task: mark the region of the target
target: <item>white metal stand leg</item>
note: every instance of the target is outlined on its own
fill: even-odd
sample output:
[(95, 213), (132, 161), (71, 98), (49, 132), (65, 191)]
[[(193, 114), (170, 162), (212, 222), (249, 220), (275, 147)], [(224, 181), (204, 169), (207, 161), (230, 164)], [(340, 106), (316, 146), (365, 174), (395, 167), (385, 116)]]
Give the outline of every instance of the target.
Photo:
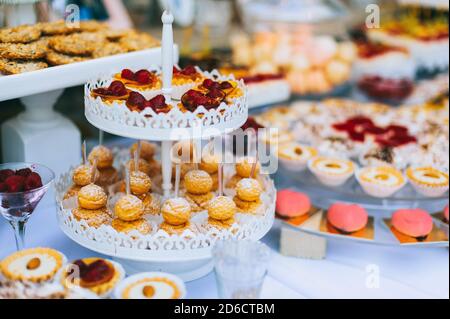
[(2, 126), (2, 140), (3, 162), (33, 162), (43, 164), (53, 169), (57, 175), (67, 171), (72, 166), (80, 163), (81, 145), (81, 138), (80, 133), (76, 126), (69, 120), (53, 110), (53, 107), (64, 90), (53, 91), (21, 98), (21, 102), (25, 105), (26, 111), (14, 118), (5, 122)]

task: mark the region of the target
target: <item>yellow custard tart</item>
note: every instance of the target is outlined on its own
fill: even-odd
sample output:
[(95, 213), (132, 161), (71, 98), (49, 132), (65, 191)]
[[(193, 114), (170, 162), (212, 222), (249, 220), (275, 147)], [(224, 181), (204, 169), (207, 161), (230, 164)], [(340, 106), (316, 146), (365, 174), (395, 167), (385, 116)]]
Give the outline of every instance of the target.
[(402, 188), (406, 184), (406, 180), (401, 171), (389, 166), (380, 166), (378, 167), (366, 167), (358, 171), (356, 175), (358, 181), (361, 186), (366, 193), (374, 197), (383, 198), (391, 196)]
[(51, 281), (62, 267), (66, 257), (61, 253), (55, 250), (48, 248), (31, 248), (33, 249), (28, 249), (17, 252), (5, 258), (0, 264), (0, 270), (5, 278), (12, 280), (36, 282), (36, 283), (40, 282)]
[(184, 297), (186, 289), (182, 280), (175, 276), (163, 273), (145, 273), (129, 277), (118, 286), (115, 292), (115, 297), (119, 299), (181, 299)]
[(280, 146), (278, 153), (281, 164), (287, 169), (296, 172), (303, 171), (307, 167), (308, 161), (317, 156), (318, 151), (314, 148), (296, 143), (290, 143), (285, 145)]
[(449, 175), (441, 170), (431, 167), (415, 167), (417, 168), (409, 167), (406, 173), (409, 180), (417, 192), (425, 196), (430, 197), (439, 197), (443, 195), (448, 191), (449, 187)]
[(308, 162), (308, 167), (313, 174), (317, 177), (319, 181), (325, 185), (330, 186), (339, 186), (343, 184), (354, 174), (355, 170), (355, 164), (351, 161), (343, 159), (336, 158), (319, 156), (312, 159)]
[(125, 276), (125, 273), (121, 265), (115, 262), (109, 260), (93, 257), (95, 258), (87, 258), (76, 260), (66, 265), (63, 270), (61, 277), (61, 283), (64, 287), (69, 288), (76, 286), (86, 289), (102, 297), (107, 297), (110, 293)]

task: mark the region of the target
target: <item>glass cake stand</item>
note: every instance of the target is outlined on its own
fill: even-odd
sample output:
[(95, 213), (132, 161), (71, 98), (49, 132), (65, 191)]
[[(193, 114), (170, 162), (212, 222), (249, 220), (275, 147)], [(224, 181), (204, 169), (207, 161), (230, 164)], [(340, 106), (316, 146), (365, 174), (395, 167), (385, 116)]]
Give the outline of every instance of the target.
[(280, 167), (275, 179), (278, 189), (288, 188), (293, 187), (308, 194), (311, 198), (313, 203), (317, 206), (324, 209), (337, 202), (344, 202), (358, 204), (366, 208), (372, 216), (381, 218), (390, 217), (395, 210), (409, 208), (422, 208), (432, 213), (440, 211), (448, 204), (449, 197), (447, 192), (444, 196), (437, 198), (428, 198), (417, 193), (409, 183), (402, 189), (391, 197), (387, 198), (377, 198), (367, 195), (359, 185), (355, 178), (352, 178), (343, 185), (338, 187), (331, 187), (321, 184), (313, 174), (307, 170), (295, 173)]

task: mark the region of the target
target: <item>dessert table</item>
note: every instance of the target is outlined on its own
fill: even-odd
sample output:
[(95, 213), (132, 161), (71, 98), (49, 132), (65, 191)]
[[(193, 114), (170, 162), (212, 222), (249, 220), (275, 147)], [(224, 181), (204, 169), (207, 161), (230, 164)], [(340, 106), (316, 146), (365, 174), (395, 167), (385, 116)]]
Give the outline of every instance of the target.
[[(273, 256), (268, 275), (263, 287), (262, 298), (414, 298), (449, 298), (449, 253), (447, 248), (382, 247), (333, 241), (329, 241), (327, 259), (323, 260), (307, 260), (282, 256), (278, 252), (280, 225), (278, 221), (263, 241), (273, 250)], [(74, 259), (98, 255), (80, 246), (66, 237), (57, 225), (56, 214), (56, 206), (54, 202), (54, 191), (50, 190), (36, 210), (28, 224), (27, 241), (29, 247), (43, 246), (58, 249), (67, 255), (69, 259)], [(187, 283), (188, 298), (217, 298), (218, 294), (214, 274), (210, 273), (206, 277)], [(0, 223), (0, 260), (15, 250), (14, 237), (7, 222), (1, 218)]]

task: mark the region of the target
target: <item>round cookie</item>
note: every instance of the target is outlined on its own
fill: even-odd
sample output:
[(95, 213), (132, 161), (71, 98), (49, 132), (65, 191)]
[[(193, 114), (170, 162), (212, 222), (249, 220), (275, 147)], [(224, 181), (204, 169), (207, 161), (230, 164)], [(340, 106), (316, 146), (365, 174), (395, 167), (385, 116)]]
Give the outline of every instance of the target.
[(41, 35), (41, 31), (39, 27), (28, 25), (17, 26), (17, 27), (1, 29), (0, 32), (0, 42), (7, 43), (27, 43), (38, 40)]

